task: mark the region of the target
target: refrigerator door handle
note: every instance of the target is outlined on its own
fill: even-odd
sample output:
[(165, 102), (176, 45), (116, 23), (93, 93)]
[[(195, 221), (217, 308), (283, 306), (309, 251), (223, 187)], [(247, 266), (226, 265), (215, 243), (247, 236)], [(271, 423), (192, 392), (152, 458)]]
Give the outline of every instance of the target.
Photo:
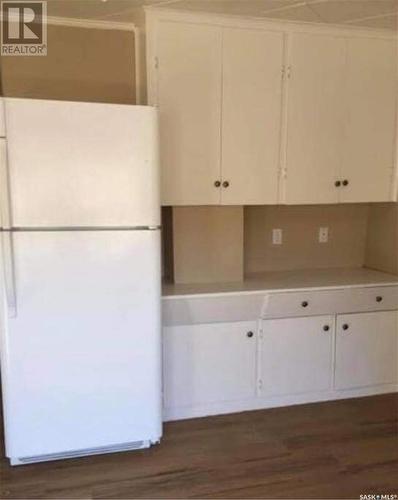
[(15, 318), (17, 315), (17, 300), (15, 278), (14, 266), (13, 243), (12, 231), (2, 231), (3, 249), (3, 258), (5, 286), (8, 314), (9, 318)]
[(11, 205), (10, 190), (9, 177), (7, 157), (7, 144), (5, 138), (0, 138), (0, 205), (0, 226), (4, 229), (11, 229)]

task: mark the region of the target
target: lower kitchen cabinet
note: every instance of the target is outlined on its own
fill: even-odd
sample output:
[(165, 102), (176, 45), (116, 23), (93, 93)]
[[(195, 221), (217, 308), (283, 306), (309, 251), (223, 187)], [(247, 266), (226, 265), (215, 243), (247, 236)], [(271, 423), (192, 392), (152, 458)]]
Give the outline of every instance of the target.
[[(282, 291), (266, 294), (222, 294), (165, 300), (163, 316), (166, 325), (163, 330), (164, 408), (165, 420), (171, 420), (312, 402), (370, 395), (398, 391), (398, 286), (379, 286), (353, 288)], [(184, 321), (195, 324), (180, 325)]]
[(255, 396), (256, 378), (256, 362), (257, 320), (244, 322), (204, 324), (168, 327), (164, 328), (163, 348), (164, 352), (164, 406), (166, 410), (172, 408), (204, 406), (208, 404), (248, 399)]
[(332, 360), (334, 329), (334, 316), (309, 317), (269, 320), (263, 321), (259, 352), (260, 391), (262, 396), (278, 396), (321, 391), (330, 389), (332, 381)]
[(398, 346), (398, 311), (389, 311), (387, 312), (377, 312), (341, 315), (337, 316), (336, 343), (335, 376), (335, 389), (350, 389), (376, 385), (397, 383)]

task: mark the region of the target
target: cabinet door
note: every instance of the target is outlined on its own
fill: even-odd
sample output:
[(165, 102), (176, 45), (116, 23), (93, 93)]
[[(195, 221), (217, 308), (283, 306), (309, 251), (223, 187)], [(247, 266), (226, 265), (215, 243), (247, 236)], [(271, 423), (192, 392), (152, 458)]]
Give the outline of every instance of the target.
[(263, 322), (263, 330), (259, 358), (260, 365), (261, 391), (263, 395), (271, 396), (286, 395), (327, 390), (331, 387), (332, 375), (332, 351), (334, 324), (334, 316), (320, 316), (320, 317), (267, 320)]
[(213, 403), (245, 399), (255, 395), (256, 330), (256, 322), (238, 322), (236, 323), (225, 323), (170, 327), (164, 328), (164, 392), (165, 408), (191, 407)]
[(160, 111), (160, 142), (162, 185), (162, 204), (167, 205), (203, 205), (220, 203), (220, 189), (213, 185), (220, 177), (221, 80), (221, 29), (206, 25), (185, 24), (172, 22), (160, 22), (157, 41), (158, 51), (158, 103)]
[(398, 311), (380, 312), (344, 315), (338, 316), (337, 322), (336, 345), (335, 389), (343, 389), (371, 386), (380, 384), (397, 383), (397, 367)]
[(349, 184), (341, 189), (341, 202), (378, 202), (392, 200), (392, 178), (394, 163), (394, 146), (396, 135), (395, 123), (397, 91), (397, 53), (396, 42), (389, 40), (355, 38), (347, 40), (346, 97), (345, 140), (343, 146), (342, 178), (348, 180)]
[(234, 29), (224, 29), (223, 34), (223, 94), (222, 117), (222, 178), (229, 183), (228, 187), (222, 189), (222, 204), (276, 204), (278, 200), (278, 180), (279, 162), (283, 51), (283, 34), (275, 32), (271, 33), (256, 30)]
[(340, 169), (343, 134), (343, 112), (345, 43), (343, 39), (326, 36), (303, 34), (296, 34), (291, 36), (289, 56), (290, 73), (288, 97), (287, 137), (286, 166), (287, 170), (282, 199), (289, 204), (297, 204), (334, 203), (338, 202), (339, 191), (335, 184)]

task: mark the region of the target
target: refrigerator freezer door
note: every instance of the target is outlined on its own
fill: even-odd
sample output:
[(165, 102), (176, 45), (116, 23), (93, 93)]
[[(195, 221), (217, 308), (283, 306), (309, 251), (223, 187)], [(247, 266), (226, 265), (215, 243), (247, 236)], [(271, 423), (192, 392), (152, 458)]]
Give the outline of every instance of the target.
[(14, 459), (117, 445), (145, 440), (156, 441), (161, 436), (160, 301), (160, 231), (93, 231), (55, 232), (13, 232), (13, 256), (17, 310), (16, 318), (7, 314), (7, 307), (2, 308), (4, 326), (1, 330), (2, 339), (2, 371), (6, 429), (7, 456)]
[(5, 98), (5, 104), (12, 222), (14, 227), (89, 227), (108, 226), (115, 227), (158, 226), (160, 222), (157, 113), (153, 107)]

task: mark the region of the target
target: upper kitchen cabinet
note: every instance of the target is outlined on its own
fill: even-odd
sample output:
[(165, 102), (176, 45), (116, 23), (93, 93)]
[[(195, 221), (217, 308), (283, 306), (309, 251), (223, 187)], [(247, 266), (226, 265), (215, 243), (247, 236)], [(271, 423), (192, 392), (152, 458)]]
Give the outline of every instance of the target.
[(339, 193), (335, 185), (338, 180), (338, 174), (341, 161), (341, 148), (343, 137), (344, 112), (341, 104), (344, 97), (344, 80), (345, 40), (333, 37), (305, 34), (293, 34), (290, 39), (289, 64), (287, 69), (289, 82), (288, 90), (287, 134), (284, 179), (284, 201), (289, 204), (334, 203), (338, 201)]
[(398, 54), (396, 41), (364, 38), (347, 39), (345, 119), (345, 128), (341, 176), (344, 185), (340, 191), (341, 202), (372, 202), (391, 201), (394, 169), (394, 153), (396, 137), (395, 125), (397, 98), (397, 62)]
[(213, 185), (220, 180), (221, 82), (221, 30), (216, 27), (205, 25), (168, 22), (161, 22), (157, 33), (158, 61), (157, 103), (160, 110), (160, 150), (163, 205), (211, 205), (220, 203), (220, 190)]
[(214, 205), (321, 204), (395, 201), (398, 176), (396, 163), (397, 135), (397, 35), (386, 31), (337, 26), (324, 26), (174, 11), (166, 8), (148, 9), (149, 102), (160, 107), (160, 125), (163, 205)]
[(290, 40), (287, 100), (286, 151), (282, 202), (290, 204), (369, 202), (393, 201), (394, 152), (396, 137), (397, 51), (394, 40), (360, 37), (332, 37), (316, 34), (292, 34)]
[(261, 204), (277, 204), (278, 198), (282, 81), (283, 53), (283, 33), (231, 28), (223, 30), (223, 83), (222, 106), (222, 187), (221, 196), (222, 204), (230, 205)]
[(198, 24), (161, 22), (158, 29), (157, 42), (158, 71), (157, 84), (157, 103), (160, 109), (160, 129), (163, 205), (214, 205), (275, 204), (278, 200), (278, 189), (282, 90), (283, 34), (278, 32), (268, 33), (260, 30), (226, 29)]

